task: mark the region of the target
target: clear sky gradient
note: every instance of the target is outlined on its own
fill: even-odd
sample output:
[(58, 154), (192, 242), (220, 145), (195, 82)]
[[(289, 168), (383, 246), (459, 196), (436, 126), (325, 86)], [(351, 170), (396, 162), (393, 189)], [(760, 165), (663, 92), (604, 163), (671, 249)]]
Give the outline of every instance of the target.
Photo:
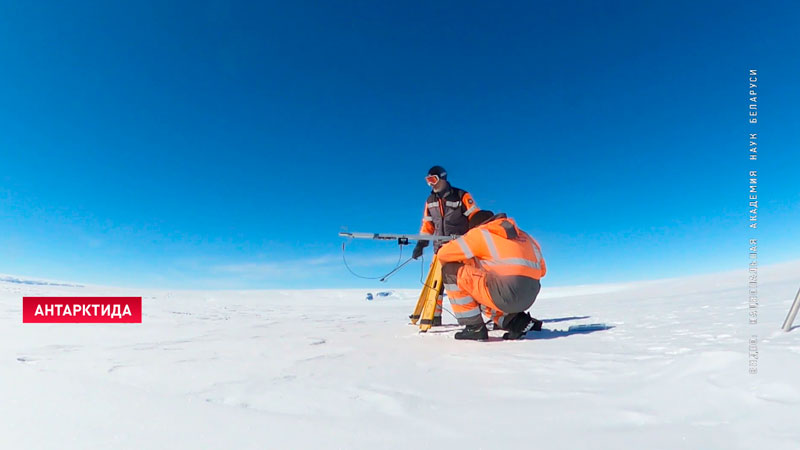
[[(759, 237), (761, 264), (800, 258), (799, 130), (800, 80), (800, 10), (790, 2), (430, 2), (424, 5), (405, 2), (97, 2), (1, 2), (0, 10), (0, 273), (115, 285), (180, 288), (231, 288), (418, 287), (421, 263), (410, 265), (386, 284), (352, 278), (341, 263), (339, 230), (417, 233), (427, 189), (423, 177), (431, 164), (446, 166), (453, 184), (471, 192), (479, 206), (508, 214), (540, 241), (550, 269), (545, 286), (660, 278), (747, 267), (747, 238)], [(392, 269), (398, 250), (392, 243), (354, 241), (348, 247), (348, 262), (362, 275), (379, 275)], [(748, 70), (752, 67), (759, 71), (760, 160), (755, 164), (747, 160)], [(747, 230), (747, 170), (759, 169), (759, 234)]]

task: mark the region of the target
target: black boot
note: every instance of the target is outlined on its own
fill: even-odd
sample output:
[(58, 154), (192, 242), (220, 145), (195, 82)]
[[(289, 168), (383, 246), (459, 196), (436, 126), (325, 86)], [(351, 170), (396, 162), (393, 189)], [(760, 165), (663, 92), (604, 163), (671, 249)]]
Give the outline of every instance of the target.
[(508, 332), (503, 335), (503, 339), (510, 340), (517, 340), (523, 338), (527, 332), (532, 330), (539, 331), (542, 329), (542, 321), (532, 318), (528, 312), (516, 314), (508, 325), (509, 332)]
[(455, 333), (455, 339), (458, 340), (482, 340), (480, 341), (488, 340), (488, 330), (485, 324), (482, 323), (477, 325), (468, 325), (461, 331)]
[(437, 326), (442, 326), (442, 317), (440, 316), (436, 316), (433, 318), (432, 325), (432, 326), (436, 327)]

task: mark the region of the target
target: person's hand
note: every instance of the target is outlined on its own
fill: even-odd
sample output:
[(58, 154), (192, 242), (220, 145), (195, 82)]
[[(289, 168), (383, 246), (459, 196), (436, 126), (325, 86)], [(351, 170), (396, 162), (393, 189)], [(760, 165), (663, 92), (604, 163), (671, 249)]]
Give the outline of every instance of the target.
[(412, 252), (412, 258), (416, 260), (417, 259), (422, 256), (424, 248), (428, 245), (428, 241), (418, 241)]

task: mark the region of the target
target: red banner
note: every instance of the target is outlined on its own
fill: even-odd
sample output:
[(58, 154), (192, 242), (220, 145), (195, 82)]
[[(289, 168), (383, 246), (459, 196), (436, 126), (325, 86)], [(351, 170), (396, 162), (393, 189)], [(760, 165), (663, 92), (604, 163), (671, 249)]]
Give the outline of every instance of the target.
[(142, 323), (142, 297), (23, 297), (23, 323)]

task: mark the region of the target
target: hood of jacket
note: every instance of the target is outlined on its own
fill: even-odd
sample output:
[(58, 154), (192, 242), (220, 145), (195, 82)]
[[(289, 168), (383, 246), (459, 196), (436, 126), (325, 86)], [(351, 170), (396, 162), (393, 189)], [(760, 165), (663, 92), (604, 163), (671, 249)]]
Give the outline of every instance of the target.
[(479, 228), (484, 229), (500, 237), (507, 239), (516, 239), (521, 236), (521, 232), (513, 219), (507, 217), (506, 213), (497, 213), (489, 221), (479, 226)]

